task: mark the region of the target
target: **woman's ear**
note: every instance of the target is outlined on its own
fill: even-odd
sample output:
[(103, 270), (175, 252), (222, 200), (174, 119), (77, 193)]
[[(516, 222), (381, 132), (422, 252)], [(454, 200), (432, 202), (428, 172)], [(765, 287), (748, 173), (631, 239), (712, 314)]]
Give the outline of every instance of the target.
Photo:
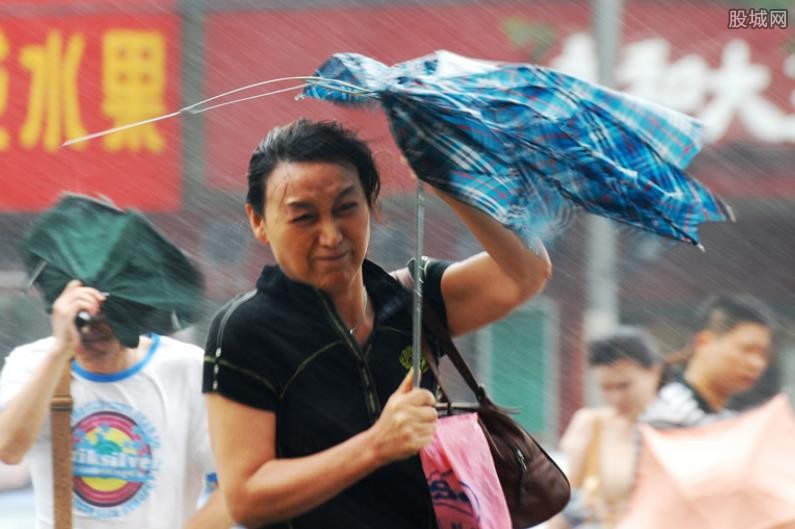
[(259, 215), (249, 203), (245, 203), (245, 208), (246, 214), (248, 218), (252, 232), (256, 239), (264, 244), (268, 244), (267, 231), (265, 225), (264, 216)]

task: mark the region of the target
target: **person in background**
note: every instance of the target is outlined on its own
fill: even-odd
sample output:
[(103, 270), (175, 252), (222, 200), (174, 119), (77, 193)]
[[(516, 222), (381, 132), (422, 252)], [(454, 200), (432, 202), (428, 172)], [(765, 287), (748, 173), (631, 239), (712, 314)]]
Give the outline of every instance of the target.
[[(223, 529), (233, 526), (219, 491), (213, 492), (202, 508), (196, 507), (208, 477), (215, 472), (208, 435), (205, 405), (200, 397), (202, 352), (198, 347), (153, 333), (140, 337), (136, 347), (122, 346), (101, 311), (105, 294), (72, 279), (52, 305), (52, 336), (15, 348), (8, 356), (0, 377), (0, 461), (16, 465), (26, 454), (30, 463), (35, 499), (37, 529), (53, 528), (53, 481), (49, 405), (63, 370), (71, 370), (73, 471), (73, 529), (127, 528), (166, 529)], [(91, 322), (79, 330), (74, 318), (83, 311), (91, 315)]]
[(636, 456), (636, 420), (655, 397), (663, 367), (663, 360), (650, 336), (638, 327), (620, 327), (614, 333), (588, 343), (588, 359), (592, 372), (607, 405), (596, 408), (582, 408), (575, 413), (560, 443), (560, 449), (565, 457), (567, 472), (573, 490), (572, 499), (564, 511), (549, 523), (550, 529), (608, 529), (615, 525), (625, 511), (634, 480), (634, 468)]
[(729, 407), (731, 398), (752, 388), (769, 366), (775, 320), (772, 311), (761, 301), (746, 295), (721, 295), (706, 300), (698, 310), (696, 316), (696, 330), (689, 344), (683, 352), (684, 368), (681, 372), (673, 373), (672, 380), (661, 388), (656, 399), (641, 417), (641, 421), (660, 429), (697, 426), (735, 414)]

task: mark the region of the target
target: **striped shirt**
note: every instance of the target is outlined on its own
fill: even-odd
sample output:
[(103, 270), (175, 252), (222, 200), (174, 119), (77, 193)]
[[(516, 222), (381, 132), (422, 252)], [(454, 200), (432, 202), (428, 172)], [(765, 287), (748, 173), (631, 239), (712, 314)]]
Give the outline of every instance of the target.
[(714, 410), (704, 399), (682, 376), (667, 384), (659, 391), (657, 398), (647, 409), (641, 417), (640, 421), (659, 429), (682, 428), (704, 425), (714, 421), (732, 416), (734, 412), (727, 410)]

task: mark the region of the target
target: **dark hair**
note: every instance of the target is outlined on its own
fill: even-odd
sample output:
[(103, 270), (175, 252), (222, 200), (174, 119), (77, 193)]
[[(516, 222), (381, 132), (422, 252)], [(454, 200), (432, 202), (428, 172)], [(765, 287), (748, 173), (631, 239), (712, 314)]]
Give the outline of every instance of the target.
[(710, 298), (701, 304), (696, 313), (696, 332), (703, 330), (709, 330), (719, 335), (727, 333), (742, 323), (755, 323), (773, 329), (775, 325), (775, 318), (770, 308), (758, 299), (748, 295), (718, 295)]
[(633, 361), (646, 369), (662, 363), (662, 357), (659, 353), (655, 343), (649, 334), (638, 327), (621, 326), (612, 333), (604, 337), (590, 341), (588, 345), (589, 365), (594, 366), (610, 365), (624, 359)]
[[(772, 331), (776, 324), (774, 314), (768, 306), (759, 300), (749, 295), (714, 295), (707, 299), (697, 308), (694, 320), (695, 334), (706, 329), (718, 335), (728, 333), (738, 325), (744, 323), (753, 323), (765, 326)], [(661, 386), (672, 380), (677, 373), (685, 369), (694, 354), (694, 349), (692, 341), (680, 350), (666, 356), (664, 372), (661, 381)]]
[(369, 206), (373, 208), (380, 189), (380, 180), (371, 151), (367, 144), (356, 136), (354, 132), (333, 121), (313, 121), (302, 118), (289, 124), (272, 129), (255, 149), (250, 160), (247, 174), (248, 184), (247, 201), (258, 215), (263, 215), (267, 180), (277, 166), (283, 162), (316, 162), (351, 163), (356, 169)]

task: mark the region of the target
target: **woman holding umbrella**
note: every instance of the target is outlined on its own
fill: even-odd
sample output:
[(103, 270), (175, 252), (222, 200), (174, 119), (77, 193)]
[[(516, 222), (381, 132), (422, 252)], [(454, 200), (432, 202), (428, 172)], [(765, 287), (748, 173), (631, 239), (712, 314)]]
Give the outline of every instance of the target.
[[(422, 528), (436, 526), (430, 496), (417, 453), (432, 440), (437, 415), (430, 373), (423, 373), (421, 388), (411, 388), (411, 314), (403, 287), (389, 274), (365, 258), (370, 236), (370, 218), (379, 190), (379, 178), (368, 146), (337, 123), (300, 120), (271, 131), (255, 150), (249, 165), (246, 210), (254, 236), (272, 249), (277, 265), (265, 267), (254, 291), (233, 300), (215, 317), (208, 336), (204, 381), (214, 451), (219, 471), (219, 481), (234, 519), (248, 527), (346, 527)], [(470, 332), (504, 316), (543, 288), (552, 270), (545, 249), (529, 251), (514, 233), (472, 208), (441, 192), (437, 193), (463, 221), (487, 251), (455, 263), (423, 260), (424, 293), (454, 336)]]

